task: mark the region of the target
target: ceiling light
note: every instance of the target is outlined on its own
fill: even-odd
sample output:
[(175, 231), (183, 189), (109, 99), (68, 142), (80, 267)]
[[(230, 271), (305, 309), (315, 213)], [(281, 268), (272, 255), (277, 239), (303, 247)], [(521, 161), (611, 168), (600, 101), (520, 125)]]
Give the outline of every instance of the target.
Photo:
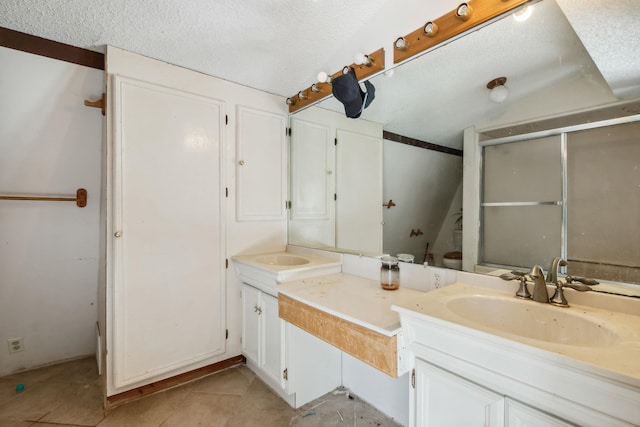
[(408, 41), (403, 37), (398, 37), (394, 43), (394, 47), (399, 50), (403, 51), (408, 49), (409, 45)]
[(531, 6), (525, 4), (524, 6), (517, 11), (512, 14), (513, 18), (518, 22), (522, 22), (527, 20), (531, 15), (533, 10)]
[(487, 83), (487, 87), (490, 91), (489, 95), (489, 99), (493, 102), (497, 103), (501, 103), (506, 100), (509, 94), (509, 89), (504, 85), (508, 79), (505, 77), (500, 77), (495, 79), (494, 79)]
[(373, 61), (371, 60), (369, 56), (362, 53), (359, 53), (355, 55), (355, 64), (360, 65), (364, 65), (368, 67), (372, 66), (373, 65)]
[(438, 32), (438, 26), (434, 22), (430, 21), (425, 24), (424, 28), (424, 32), (426, 36), (430, 37), (434, 37)]
[(323, 83), (330, 83), (332, 79), (332, 77), (325, 72), (323, 71), (322, 71), (318, 73), (317, 78), (318, 82)]
[(456, 16), (460, 19), (464, 21), (468, 20), (471, 17), (473, 10), (468, 4), (469, 3), (463, 3), (458, 6), (458, 7), (456, 11)]

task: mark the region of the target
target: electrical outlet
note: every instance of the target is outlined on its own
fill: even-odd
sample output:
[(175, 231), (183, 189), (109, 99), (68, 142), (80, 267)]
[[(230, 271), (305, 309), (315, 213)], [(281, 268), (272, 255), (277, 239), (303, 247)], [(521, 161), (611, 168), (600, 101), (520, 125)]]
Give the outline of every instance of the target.
[(9, 353), (14, 353), (19, 352), (24, 350), (24, 341), (22, 337), (18, 338), (13, 338), (8, 340), (8, 343)]
[(435, 267), (431, 267), (431, 284), (434, 289), (442, 288), (445, 284), (445, 276), (446, 270), (439, 268)]

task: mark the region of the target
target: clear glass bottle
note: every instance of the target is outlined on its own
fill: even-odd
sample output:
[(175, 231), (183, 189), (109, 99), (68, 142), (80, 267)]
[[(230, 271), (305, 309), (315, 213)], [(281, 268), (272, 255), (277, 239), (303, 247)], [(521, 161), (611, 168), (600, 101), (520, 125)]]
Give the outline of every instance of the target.
[(381, 259), (382, 262), (380, 272), (380, 279), (381, 287), (386, 290), (395, 290), (399, 288), (400, 284), (400, 269), (398, 264), (398, 260), (396, 257), (388, 256), (383, 256)]

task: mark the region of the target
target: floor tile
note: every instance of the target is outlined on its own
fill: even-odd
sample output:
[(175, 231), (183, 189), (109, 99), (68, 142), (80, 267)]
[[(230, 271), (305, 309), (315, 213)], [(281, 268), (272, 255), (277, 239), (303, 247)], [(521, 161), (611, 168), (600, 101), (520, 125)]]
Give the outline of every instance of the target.
[(224, 427), (233, 415), (241, 396), (231, 395), (191, 392), (188, 396), (184, 403), (171, 414), (168, 419), (161, 424), (162, 427), (184, 427), (201, 426)]
[[(245, 366), (234, 367), (199, 380), (125, 404), (105, 412), (102, 408), (103, 398), (101, 384), (93, 357), (0, 378), (0, 427), (75, 427), (79, 426), (120, 427), (190, 427), (195, 426), (218, 427), (328, 427), (333, 426), (376, 427), (397, 427), (397, 424), (371, 406), (355, 397), (350, 398), (344, 393), (329, 393), (296, 410), (292, 408)], [(16, 394), (15, 387), (19, 382), (25, 385), (25, 391)]]
[(60, 424), (71, 424), (85, 426), (96, 426), (104, 417), (102, 391), (100, 384), (95, 384), (95, 380), (90, 380), (90, 384), (85, 385), (75, 384), (69, 384), (66, 396), (58, 407), (50, 412), (38, 421)]
[(34, 383), (14, 398), (0, 405), (0, 419), (31, 421), (36, 421), (54, 410), (60, 406), (68, 395), (68, 385), (61, 383), (53, 383), (43, 382), (41, 383)]
[(157, 393), (123, 405), (112, 410), (107, 413), (105, 419), (100, 422), (97, 426), (104, 427), (158, 427), (178, 408), (182, 405), (186, 397), (191, 391), (185, 387), (176, 387), (176, 388)]
[(245, 394), (256, 377), (242, 370), (249, 370), (245, 367), (239, 368), (229, 369), (209, 376), (189, 384), (195, 392), (241, 395)]

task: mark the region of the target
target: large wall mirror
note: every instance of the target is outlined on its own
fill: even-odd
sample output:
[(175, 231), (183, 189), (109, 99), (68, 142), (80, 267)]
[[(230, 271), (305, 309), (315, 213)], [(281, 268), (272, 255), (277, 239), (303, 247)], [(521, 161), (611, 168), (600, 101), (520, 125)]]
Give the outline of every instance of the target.
[[(601, 107), (606, 120), (623, 116), (632, 117), (640, 113), (634, 100), (640, 99), (640, 43), (632, 30), (640, 18), (640, 8), (631, 1), (616, 2), (561, 0), (543, 0), (529, 5), (529, 16), (507, 16), (371, 79), (376, 88), (376, 99), (359, 119), (381, 124), (385, 133), (383, 161), (383, 194), (381, 205), (392, 199), (396, 206), (388, 208), (381, 206), (384, 217), (382, 250), (391, 253), (405, 252), (414, 254), (416, 262), (422, 262), (433, 252), (435, 265), (442, 265), (442, 255), (455, 250), (461, 245), (455, 238), (460, 216), (464, 212), (464, 254), (472, 257), (463, 263), (465, 270), (473, 270), (481, 256), (479, 246), (481, 218), (479, 181), (481, 176), (462, 176), (463, 158), (460, 154), (464, 144), (464, 162), (481, 162), (480, 157), (467, 153), (465, 139), (475, 141), (478, 151), (482, 151), (482, 139), (503, 138), (511, 132), (520, 134), (567, 126), (564, 116), (576, 117), (575, 112), (587, 111), (570, 124), (598, 121)], [(499, 77), (506, 77), (507, 97), (500, 103), (490, 101), (487, 83)], [(342, 105), (330, 97), (314, 107), (343, 114)], [(438, 151), (418, 147), (420, 141), (446, 148)], [(408, 141), (419, 141), (412, 146), (393, 141), (402, 137)], [(429, 160), (420, 161), (420, 152)], [(603, 108), (620, 104), (616, 109)]]

